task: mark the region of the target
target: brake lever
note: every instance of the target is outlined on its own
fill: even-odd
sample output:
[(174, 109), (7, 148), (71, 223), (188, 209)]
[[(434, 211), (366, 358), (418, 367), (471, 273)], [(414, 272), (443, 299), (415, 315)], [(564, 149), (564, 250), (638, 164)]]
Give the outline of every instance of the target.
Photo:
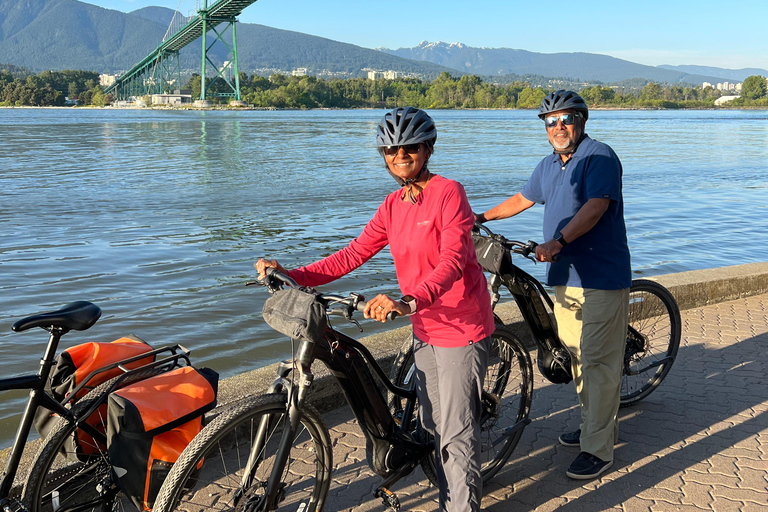
[(345, 315), (349, 322), (355, 324), (358, 328), (360, 332), (365, 332), (359, 322), (352, 317), (352, 313), (358, 309), (358, 304), (365, 301), (364, 296), (356, 292), (352, 292), (349, 296), (353, 299), (345, 310)]
[(247, 281), (244, 286), (262, 286), (267, 287), (270, 294), (272, 294), (282, 289), (282, 283), (274, 279), (271, 279), (268, 275), (262, 280), (258, 279), (254, 281), (255, 280)]

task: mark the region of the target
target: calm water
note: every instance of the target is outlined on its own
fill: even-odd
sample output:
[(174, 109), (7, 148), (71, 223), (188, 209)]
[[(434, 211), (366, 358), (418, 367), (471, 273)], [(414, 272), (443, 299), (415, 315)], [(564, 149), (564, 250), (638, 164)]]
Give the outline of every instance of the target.
[[(180, 343), (191, 349), (196, 363), (214, 368), (225, 377), (285, 358), (290, 346), (262, 324), (259, 313), (267, 292), (243, 284), (254, 276), (251, 263), (261, 256), (278, 257), (288, 268), (326, 256), (357, 235), (395, 183), (384, 171), (374, 145), (375, 126), (384, 111), (220, 112), (0, 109), (0, 225), (0, 376), (34, 372), (47, 337), (41, 329), (13, 335), (9, 326), (22, 316), (58, 308), (73, 300), (90, 300), (104, 309), (102, 319), (86, 333), (71, 332), (63, 340), (63, 348), (87, 341), (108, 341), (131, 332), (154, 344)], [(633, 267), (638, 277), (766, 260), (768, 215), (768, 111), (611, 111), (594, 112), (586, 130), (591, 136), (609, 143), (623, 160), (626, 213)], [(532, 111), (432, 111), (440, 132), (431, 170), (464, 183), (475, 211), (485, 210), (519, 190), (538, 161), (549, 151), (543, 127)], [(387, 251), (350, 276), (324, 288), (333, 292), (398, 293)], [(491, 226), (511, 238), (540, 240), (542, 206)], [(10, 426), (15, 426), (23, 392), (0, 395), (0, 443), (7, 445)], [(545, 267), (523, 262), (522, 266), (541, 278)], [(381, 328), (365, 322), (366, 335)]]

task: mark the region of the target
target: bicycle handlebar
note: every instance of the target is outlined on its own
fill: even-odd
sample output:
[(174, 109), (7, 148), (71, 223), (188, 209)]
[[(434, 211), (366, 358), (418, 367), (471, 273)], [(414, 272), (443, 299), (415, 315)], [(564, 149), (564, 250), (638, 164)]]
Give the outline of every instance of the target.
[[(530, 254), (535, 254), (535, 249), (539, 244), (531, 240), (526, 243), (519, 241), (507, 239), (502, 235), (492, 232), (486, 225), (475, 222), (475, 229), (482, 231), (490, 238), (500, 243), (512, 253), (519, 254), (535, 262), (539, 262)], [(555, 261), (560, 261), (560, 256), (555, 254), (552, 259)]]
[[(286, 285), (308, 291), (317, 296), (323, 304), (326, 310), (329, 315), (339, 315), (351, 320), (353, 311), (358, 311), (362, 312), (365, 308), (367, 303), (362, 295), (357, 293), (353, 292), (346, 296), (335, 294), (323, 294), (309, 288), (300, 286), (296, 281), (272, 267), (267, 267), (265, 273), (265, 278), (256, 282), (250, 282), (246, 284), (260, 284), (266, 286), (272, 294), (281, 289)], [(391, 311), (386, 318), (389, 321), (393, 320), (400, 315), (395, 311)], [(342, 305), (347, 306), (344, 308), (334, 308), (335, 305)]]

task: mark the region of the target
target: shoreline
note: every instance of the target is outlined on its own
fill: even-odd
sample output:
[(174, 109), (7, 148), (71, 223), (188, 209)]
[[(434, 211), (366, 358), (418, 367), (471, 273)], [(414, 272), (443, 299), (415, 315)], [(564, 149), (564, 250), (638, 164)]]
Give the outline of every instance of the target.
[[(231, 106), (225, 105), (206, 107), (200, 107), (186, 106), (182, 107), (170, 106), (155, 106), (151, 107), (131, 106), (94, 106), (90, 105), (82, 106), (6, 106), (0, 105), (0, 109), (53, 109), (64, 110), (68, 109), (77, 110), (159, 110), (186, 111), (211, 111), (215, 110), (240, 111), (331, 111), (354, 110), (386, 110), (388, 107), (368, 107), (346, 108), (323, 107), (317, 108), (292, 108), (270, 107), (240, 106)], [(716, 106), (708, 107), (683, 107), (677, 108), (655, 107), (596, 107), (590, 107), (590, 111), (720, 111), (763, 110), (768, 111), (768, 106), (762, 107), (751, 106), (735, 107)], [(537, 108), (429, 108), (425, 110), (436, 111), (535, 111)]]

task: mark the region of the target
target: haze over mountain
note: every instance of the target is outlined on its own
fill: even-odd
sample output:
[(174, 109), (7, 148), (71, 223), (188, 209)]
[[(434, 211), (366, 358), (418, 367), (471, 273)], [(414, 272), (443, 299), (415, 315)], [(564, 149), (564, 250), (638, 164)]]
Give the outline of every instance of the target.
[(705, 66), (687, 65), (680, 65), (676, 66), (668, 65), (660, 65), (659, 68), (688, 73), (702, 75), (707, 75), (717, 77), (721, 80), (723, 79), (741, 82), (749, 76), (757, 75), (768, 76), (768, 70), (757, 68), (729, 69)]
[[(613, 83), (635, 78), (641, 78), (658, 82), (675, 83), (681, 82), (699, 84), (704, 81), (715, 82), (728, 78), (733, 81), (737, 79), (726, 74), (701, 73), (679, 69), (669, 69), (638, 64), (606, 55), (587, 53), (559, 53), (547, 54), (507, 48), (477, 48), (458, 43), (430, 42), (424, 41), (415, 47), (395, 49), (379, 48), (382, 52), (406, 58), (426, 61), (472, 74), (496, 76), (510, 74), (533, 74), (552, 77), (561, 77), (579, 81), (597, 81), (605, 83)], [(720, 68), (701, 68), (714, 70)]]

